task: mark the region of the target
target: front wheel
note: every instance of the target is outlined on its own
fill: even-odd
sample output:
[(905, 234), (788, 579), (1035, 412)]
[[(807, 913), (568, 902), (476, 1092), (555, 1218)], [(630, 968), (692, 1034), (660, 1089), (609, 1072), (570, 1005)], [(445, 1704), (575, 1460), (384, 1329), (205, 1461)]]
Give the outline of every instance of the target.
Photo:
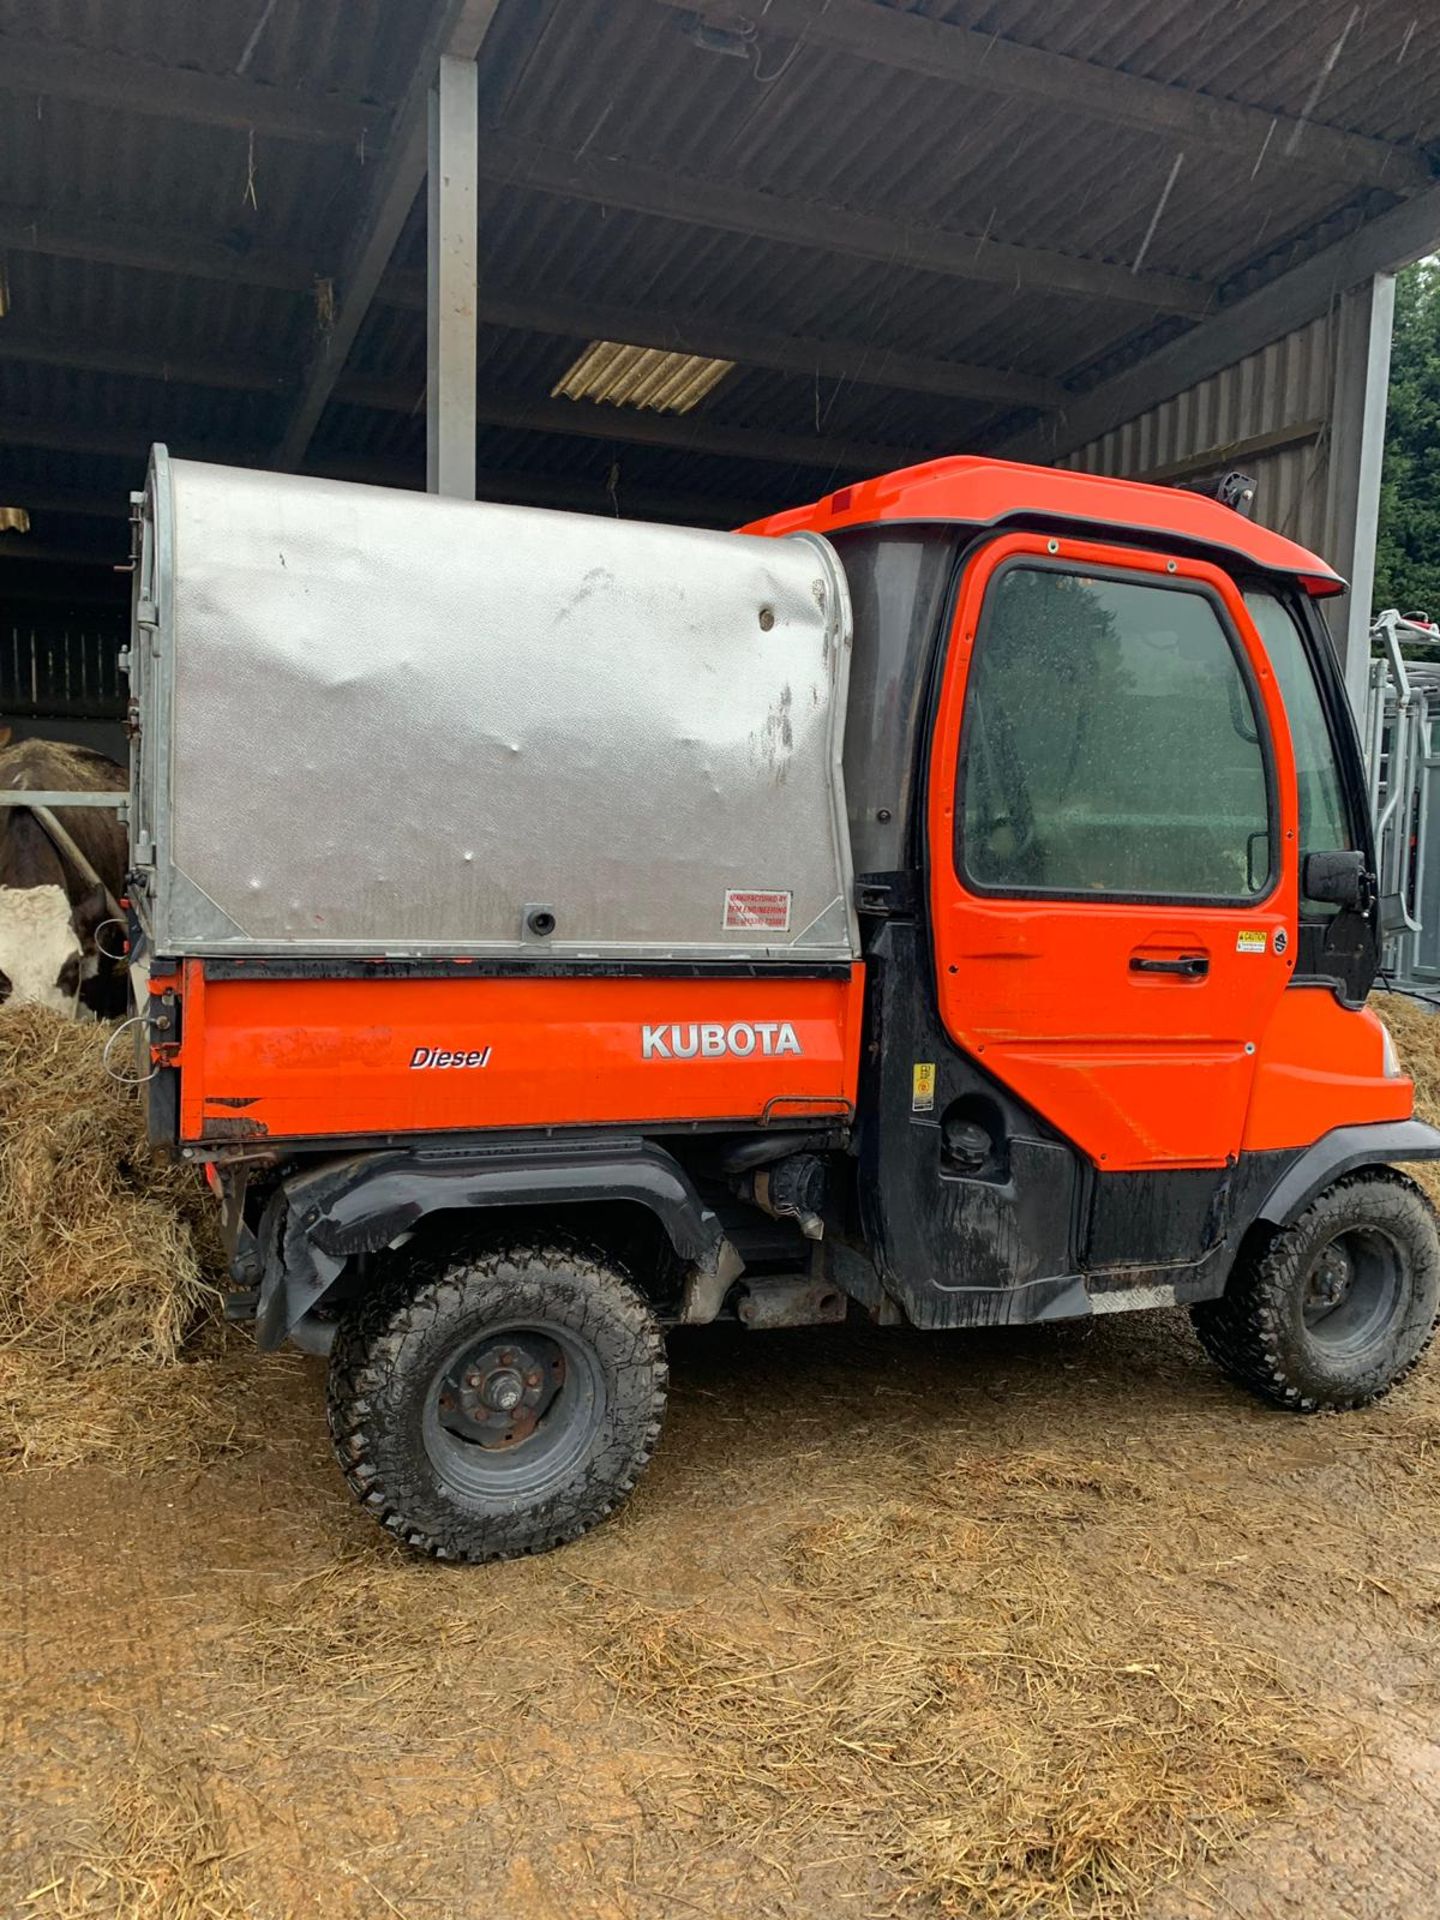
[(507, 1249), (405, 1267), (354, 1307), (338, 1329), (330, 1361), (328, 1412), (337, 1457), (356, 1494), (381, 1522), (414, 1549), (441, 1558), (484, 1562), (542, 1550), (578, 1537), (626, 1498), (660, 1435), (667, 1376), (662, 1332), (645, 1300), (620, 1268), (587, 1252), (550, 1244)]
[(1192, 1307), (1191, 1320), (1205, 1349), (1227, 1374), (1263, 1398), (1290, 1410), (1306, 1412), (1360, 1408), (1380, 1398), (1412, 1370), (1431, 1339), (1440, 1305), (1440, 1246), (1433, 1214), (1423, 1196), (1404, 1176), (1384, 1168), (1344, 1177), (1322, 1193), (1297, 1220), (1239, 1257), (1222, 1298)]

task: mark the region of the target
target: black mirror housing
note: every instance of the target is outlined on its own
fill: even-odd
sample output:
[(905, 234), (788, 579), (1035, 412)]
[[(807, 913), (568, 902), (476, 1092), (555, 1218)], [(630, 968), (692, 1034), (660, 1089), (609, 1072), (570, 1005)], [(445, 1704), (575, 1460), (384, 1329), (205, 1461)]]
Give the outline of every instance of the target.
[(1302, 897), (1354, 911), (1365, 911), (1370, 903), (1370, 892), (1363, 854), (1358, 851), (1343, 850), (1310, 853), (1303, 859), (1301, 889)]

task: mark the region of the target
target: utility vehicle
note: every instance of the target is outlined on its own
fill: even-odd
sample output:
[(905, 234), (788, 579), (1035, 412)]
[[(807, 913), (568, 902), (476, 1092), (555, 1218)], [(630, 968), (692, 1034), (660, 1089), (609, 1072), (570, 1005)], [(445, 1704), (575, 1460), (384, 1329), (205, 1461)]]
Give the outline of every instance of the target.
[(421, 1552), (482, 1561), (574, 1539), (630, 1491), (661, 1430), (667, 1327), (730, 1319), (757, 1331), (846, 1319), (947, 1330), (1182, 1305), (1220, 1367), (1270, 1402), (1302, 1412), (1367, 1405), (1415, 1366), (1436, 1321), (1440, 1266), (1431, 1211), (1396, 1163), (1440, 1157), (1368, 996), (1380, 933), (1364, 769), (1321, 604), (1343, 585), (1322, 561), (1213, 497), (1069, 472), (955, 457), (861, 483), (731, 534), (619, 522), (172, 461), (157, 448), (137, 511), (130, 901), (134, 989), (151, 1137), (204, 1169), (222, 1207), (237, 1314), (255, 1316), (260, 1338), (329, 1352), (329, 1419), (342, 1470), (375, 1518)]

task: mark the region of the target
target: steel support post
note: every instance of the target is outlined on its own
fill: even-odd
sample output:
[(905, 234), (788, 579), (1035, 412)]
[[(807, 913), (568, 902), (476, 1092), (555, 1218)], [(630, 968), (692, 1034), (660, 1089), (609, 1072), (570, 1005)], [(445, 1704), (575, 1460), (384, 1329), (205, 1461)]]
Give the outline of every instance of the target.
[(478, 261), (478, 87), (475, 61), (444, 55), (429, 96), (427, 349), (427, 489), (431, 492), (474, 500), (476, 469), (476, 317)]
[(1366, 701), (1379, 508), (1395, 294), (1394, 274), (1381, 273), (1343, 296), (1337, 312), (1329, 444), (1325, 556), (1350, 583), (1349, 593), (1326, 608), (1330, 627), (1342, 658), (1349, 695), (1356, 714), (1363, 715)]

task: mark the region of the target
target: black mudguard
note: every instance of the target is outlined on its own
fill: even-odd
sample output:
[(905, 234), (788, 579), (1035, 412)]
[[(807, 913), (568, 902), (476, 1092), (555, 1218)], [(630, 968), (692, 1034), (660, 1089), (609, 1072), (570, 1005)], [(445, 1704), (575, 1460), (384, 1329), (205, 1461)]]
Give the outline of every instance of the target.
[(642, 1140), (612, 1138), (581, 1145), (506, 1145), (446, 1152), (420, 1149), (358, 1153), (291, 1176), (272, 1199), (261, 1232), (264, 1268), (257, 1314), (257, 1344), (264, 1349), (278, 1347), (306, 1314), (320, 1304), (354, 1255), (382, 1250), (434, 1211), (621, 1201), (638, 1203), (657, 1217), (680, 1261), (704, 1274), (725, 1274), (730, 1250), (720, 1221), (705, 1204), (681, 1165), (662, 1149)]
[(1440, 1159), (1440, 1129), (1414, 1119), (1401, 1122), (1371, 1123), (1335, 1128), (1291, 1160), (1259, 1206), (1254, 1218), (1282, 1227), (1297, 1217), (1334, 1180), (1364, 1167)]

